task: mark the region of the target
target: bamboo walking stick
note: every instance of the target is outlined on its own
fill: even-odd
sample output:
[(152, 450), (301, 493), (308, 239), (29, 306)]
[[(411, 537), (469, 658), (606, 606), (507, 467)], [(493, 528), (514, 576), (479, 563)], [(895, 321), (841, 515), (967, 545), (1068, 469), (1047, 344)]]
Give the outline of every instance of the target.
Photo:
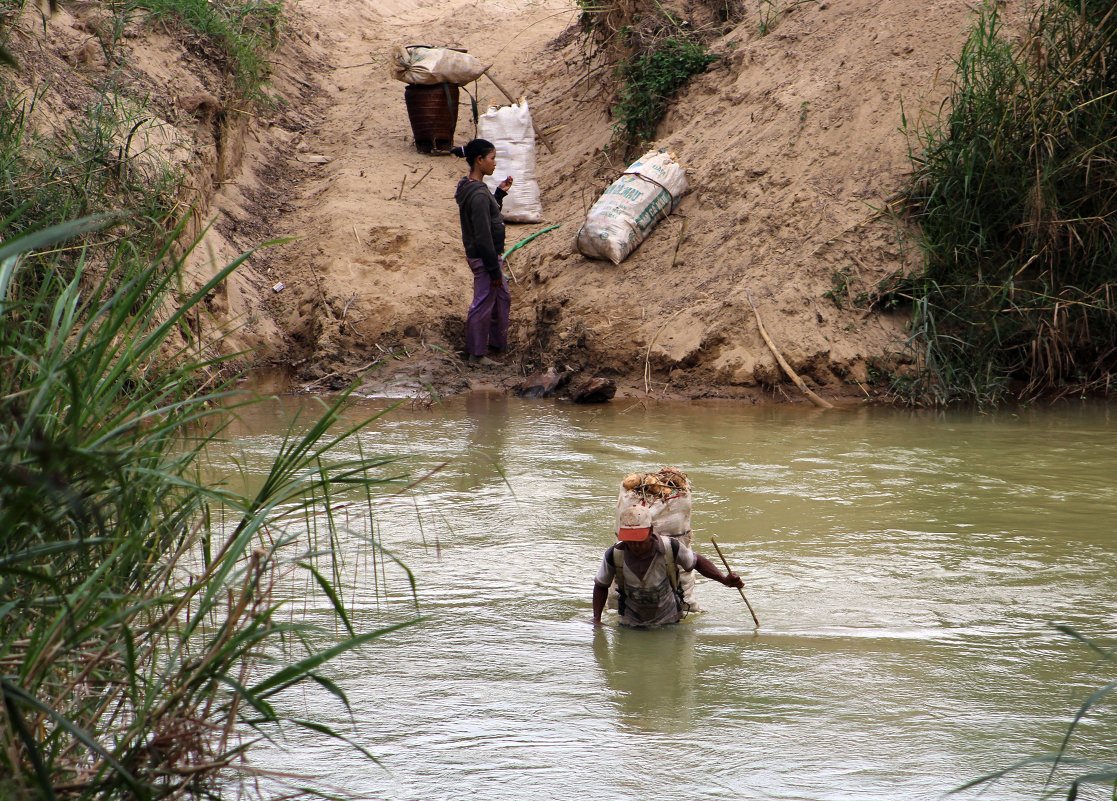
[[(743, 591), (743, 588), (738, 587), (739, 593), (746, 604), (757, 628), (760, 626), (759, 621), (748, 600)], [(722, 561), (728, 573), (732, 572), (718, 544), (714, 538), (711, 538), (711, 543), (714, 547)]]

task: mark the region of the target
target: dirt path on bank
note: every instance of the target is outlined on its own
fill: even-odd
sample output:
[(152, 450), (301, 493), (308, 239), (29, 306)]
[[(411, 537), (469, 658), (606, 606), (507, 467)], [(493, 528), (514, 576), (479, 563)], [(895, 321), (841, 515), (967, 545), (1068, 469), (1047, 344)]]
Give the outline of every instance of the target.
[[(534, 57), (575, 20), (576, 10), (564, 0), (499, 3), (389, 0), (351, 4), (307, 0), (294, 9), (291, 38), (279, 51), (274, 82), (279, 95), (300, 97), (300, 102), (282, 109), (273, 123), (254, 132), (241, 174), (217, 195), (215, 224), (203, 253), (215, 266), (256, 241), (278, 237), (294, 240), (260, 253), (232, 295), (228, 314), (251, 321), (239, 330), (247, 345), (296, 370), (298, 385), (311, 390), (337, 389), (362, 376), (370, 393), (404, 396), (458, 392), (474, 387), (510, 387), (524, 377), (521, 365), (513, 359), (501, 370), (468, 370), (459, 356), (472, 280), (462, 254), (453, 189), (467, 165), (458, 158), (417, 153), (404, 101), (404, 84), (392, 78), (387, 65), (392, 46), (404, 43), (459, 43), (492, 68), (505, 88), (536, 95)], [(490, 81), (463, 90), (455, 141), (465, 142), (475, 134), (468, 91), (483, 104), (506, 102)]]
[[(561, 0), (487, 2), (380, 0), (351, 4), (306, 0), (294, 9), (290, 35), (277, 56), (274, 90), (284, 100), (271, 123), (254, 126), (241, 175), (220, 190), (205, 257), (216, 263), (273, 235), (297, 239), (258, 255), (227, 293), (227, 314), (243, 322), (236, 336), (274, 361), (292, 366), (307, 390), (337, 389), (360, 377), (369, 393), (407, 396), (515, 386), (526, 374), (552, 366), (615, 379), (625, 395), (803, 401), (760, 337), (750, 298), (788, 361), (820, 395), (864, 399), (882, 372), (904, 369), (904, 317), (871, 311), (868, 303), (880, 282), (916, 263), (884, 211), (910, 168), (901, 114), (911, 123), (940, 102), (973, 12), (957, 0), (821, 3), (790, 7), (766, 37), (750, 17), (711, 45), (722, 58), (681, 95), (662, 125), (656, 146), (667, 148), (687, 167), (692, 190), (675, 214), (620, 266), (584, 259), (573, 244), (586, 208), (626, 166), (610, 149), (609, 94), (582, 64), (575, 4)], [(400, 83), (390, 76), (386, 60), (393, 45), (417, 42), (460, 45), (484, 62), (510, 91), (524, 94), (556, 151), (537, 148), (544, 223), (509, 227), (510, 244), (550, 224), (561, 225), (514, 257), (512, 352), (503, 369), (469, 370), (460, 359), (472, 282), (461, 251), (453, 189), (465, 162), (415, 152)], [(485, 78), (465, 89), (476, 94), (481, 109), (506, 100)], [(463, 93), (456, 142), (474, 136), (468, 94)]]

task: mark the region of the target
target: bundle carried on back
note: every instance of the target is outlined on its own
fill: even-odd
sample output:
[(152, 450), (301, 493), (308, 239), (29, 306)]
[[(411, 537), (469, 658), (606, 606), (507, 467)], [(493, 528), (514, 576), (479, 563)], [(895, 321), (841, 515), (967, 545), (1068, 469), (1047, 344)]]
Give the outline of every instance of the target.
[(635, 505), (647, 506), (650, 511), (655, 532), (664, 536), (679, 537), (690, 534), (691, 496), (689, 480), (684, 472), (675, 467), (662, 467), (657, 472), (631, 473), (623, 480), (618, 498), (616, 512), (618, 523), (621, 514), (625, 508)]
[[(623, 479), (619, 491), (616, 508), (617, 526), (624, 510), (632, 506), (643, 506), (649, 508), (654, 533), (677, 540), (683, 545), (690, 547), (692, 539), (691, 524), (692, 494), (689, 479), (683, 471), (674, 467), (662, 467), (653, 472), (631, 473)], [(694, 597), (694, 571), (680, 572), (679, 584), (683, 592), (683, 600), (689, 605), (690, 611), (699, 611), (699, 606)]]

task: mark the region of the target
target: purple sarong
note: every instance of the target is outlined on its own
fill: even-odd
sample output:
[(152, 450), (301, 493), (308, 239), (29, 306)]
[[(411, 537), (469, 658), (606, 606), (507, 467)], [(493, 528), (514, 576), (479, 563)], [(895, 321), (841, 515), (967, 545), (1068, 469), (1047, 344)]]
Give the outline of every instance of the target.
[[(466, 323), (466, 350), (469, 355), (478, 356), (485, 356), (490, 348), (502, 350), (507, 349), (511, 298), (506, 278), (502, 278), (500, 287), (495, 290), (492, 286), (492, 280), (481, 259), (469, 258), (467, 260), (474, 277), (474, 292)], [(503, 273), (503, 258), (500, 262)]]

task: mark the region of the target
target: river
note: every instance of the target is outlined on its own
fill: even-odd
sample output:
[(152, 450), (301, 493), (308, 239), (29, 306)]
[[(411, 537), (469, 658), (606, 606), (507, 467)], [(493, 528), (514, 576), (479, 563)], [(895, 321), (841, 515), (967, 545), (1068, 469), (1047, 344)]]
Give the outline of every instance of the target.
[[(360, 438), (365, 453), (401, 457), (386, 473), (439, 471), (407, 493), (375, 495), (372, 506), (339, 503), (335, 516), (356, 531), (343, 571), (357, 624), (366, 628), (410, 615), (414, 604), (405, 570), (367, 553), (373, 539), (413, 571), (422, 621), (338, 659), (326, 673), (347, 691), (352, 713), (325, 692), (286, 699), (288, 707), (338, 728), (375, 755), (376, 765), (343, 743), (302, 731), (253, 750), (255, 765), (312, 777), (319, 785), (352, 799), (781, 799), (791, 801), (931, 799), (1019, 758), (1056, 749), (1076, 708), (1115, 669), (1052, 624), (1066, 624), (1112, 645), (1117, 631), (1117, 440), (1111, 408), (1076, 404), (988, 413), (616, 402), (597, 408), (474, 394), (429, 406), (407, 402), (389, 411)], [(598, 630), (589, 620), (592, 579), (611, 536), (617, 485), (626, 472), (681, 467), (693, 482), (695, 549), (717, 561), (709, 537), (716, 535), (762, 624), (756, 631), (739, 593), (700, 578), (697, 594), (706, 611), (654, 632), (619, 629), (611, 612)], [(231, 467), (233, 454), (251, 477), (274, 452), (295, 411), (315, 401), (287, 397), (245, 411), (215, 465)], [(1073, 741), (1080, 755), (1113, 754), (1114, 716), (1088, 717)], [(1043, 772), (1020, 773), (985, 788), (984, 799), (1039, 798)], [(345, 414), (350, 422), (384, 408), (384, 402), (358, 401)], [(1080, 798), (1109, 798), (1095, 787)]]

